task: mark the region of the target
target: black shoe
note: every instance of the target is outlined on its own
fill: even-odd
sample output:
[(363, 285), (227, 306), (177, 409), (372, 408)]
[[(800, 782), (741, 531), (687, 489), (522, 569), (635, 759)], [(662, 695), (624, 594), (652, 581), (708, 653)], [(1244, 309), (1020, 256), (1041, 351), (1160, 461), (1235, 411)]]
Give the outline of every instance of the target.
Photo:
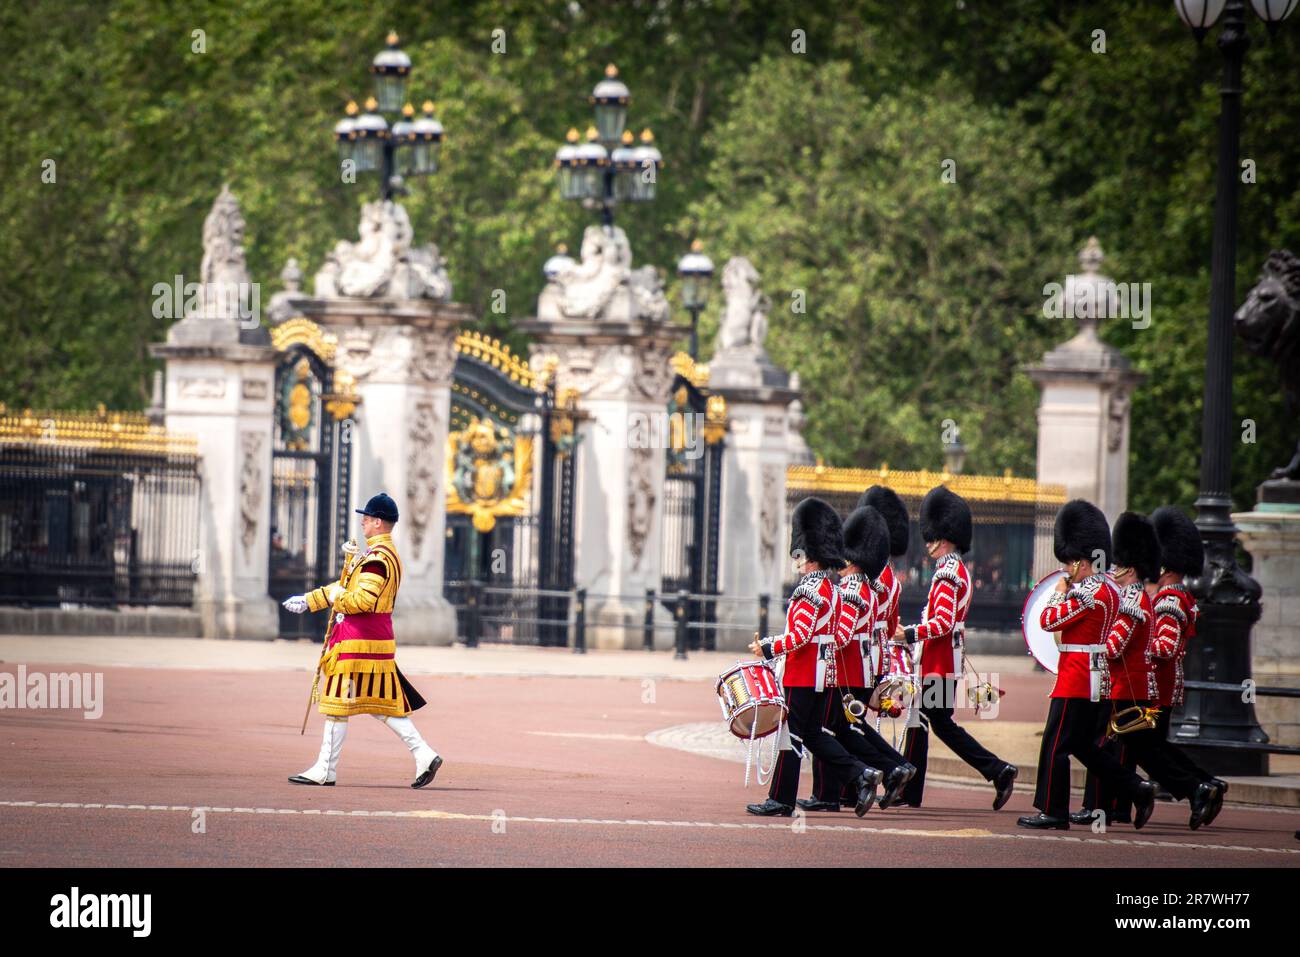
[(770, 798), (760, 804), (748, 804), (745, 809), (750, 813), (759, 816), (783, 816), (788, 817), (793, 815), (795, 809)]
[(1091, 825), (1094, 820), (1094, 810), (1085, 808), (1078, 811), (1069, 813), (1069, 819), (1072, 824), (1087, 826)]
[(805, 811), (816, 812), (839, 812), (840, 808), (840, 801), (831, 801), (814, 798), (797, 799), (797, 805)]
[(891, 770), (884, 780), (885, 793), (878, 802), (878, 806), (882, 809), (889, 808), (899, 802), (899, 798), (903, 789), (916, 773), (916, 768), (910, 764), (904, 763)]
[(1192, 830), (1197, 830), (1205, 823), (1218, 792), (1214, 786), (1208, 783), (1200, 783), (1189, 798), (1190, 811), (1189, 826)]
[(1153, 813), (1156, 799), (1155, 785), (1148, 781), (1142, 781), (1137, 790), (1137, 794), (1133, 797), (1134, 817), (1134, 830), (1141, 830), (1149, 820)]
[(995, 811), (1000, 809), (1009, 801), (1014, 789), (1014, 784), (1018, 774), (1018, 767), (1007, 763), (994, 780), (996, 795), (992, 806)]
[(1215, 795), (1203, 822), (1203, 826), (1207, 826), (1213, 822), (1222, 809), (1225, 794), (1228, 788), (1227, 783), (1217, 778), (1212, 778), (1209, 784), (1215, 788)]
[(877, 789), (882, 781), (883, 775), (879, 770), (872, 768), (867, 768), (856, 782), (857, 792), (857, 801), (855, 807), (855, 815), (862, 818), (875, 802)]
[(301, 775), (296, 775), (288, 778), (288, 782), (301, 785), (320, 786), (335, 786), (335, 781), (319, 782), (315, 781)]
[(1018, 826), (1030, 829), (1043, 829), (1068, 830), (1071, 824), (1069, 817), (1063, 818), (1057, 818), (1040, 813), (1032, 816), (1022, 816), (1017, 821)]
[(440, 755), (435, 757), (428, 768), (415, 779), (411, 785), (411, 788), (416, 789), (422, 788), (432, 782), (437, 772), (443, 763), (443, 759)]

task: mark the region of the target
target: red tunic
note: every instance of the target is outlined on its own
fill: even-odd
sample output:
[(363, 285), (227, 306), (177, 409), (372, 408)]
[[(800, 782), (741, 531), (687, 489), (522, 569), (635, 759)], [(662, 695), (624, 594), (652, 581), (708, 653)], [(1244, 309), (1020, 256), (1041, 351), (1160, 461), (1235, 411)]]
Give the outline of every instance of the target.
[(842, 687), (861, 688), (866, 686), (864, 660), (870, 661), (872, 634), (877, 611), (875, 591), (864, 575), (844, 575), (839, 583), (841, 611), (836, 632), (837, 684)]
[(929, 590), (924, 621), (910, 630), (916, 641), (923, 642), (920, 661), (921, 675), (956, 676), (957, 670), (954, 649), (964, 641), (964, 623), (968, 614), (972, 593), (972, 587), (968, 571), (955, 552), (939, 558)]
[(782, 635), (765, 638), (760, 642), (765, 658), (786, 657), (783, 684), (787, 687), (815, 687), (820, 645), (827, 645), (827, 667), (825, 687), (834, 687), (834, 649), (837, 625), (840, 617), (840, 598), (838, 590), (826, 572), (819, 571), (806, 574), (795, 587), (787, 613), (786, 629)]
[[(1103, 575), (1094, 574), (1077, 583), (1065, 595), (1055, 594), (1041, 615), (1040, 624), (1045, 631), (1059, 632), (1058, 644), (1081, 646), (1088, 645), (1101, 646), (1109, 633), (1119, 611), (1118, 593), (1107, 584)], [(1062, 651), (1055, 684), (1049, 697), (1091, 699), (1089, 653)]]
[(1109, 665), (1109, 687), (1103, 687), (1103, 696), (1117, 700), (1151, 701), (1157, 698), (1155, 677), (1150, 665), (1149, 650), (1153, 612), (1153, 605), (1143, 586), (1138, 582), (1125, 587), (1121, 593), (1118, 613), (1105, 640)]
[(889, 658), (890, 654), (899, 654), (899, 649), (891, 648), (890, 642), (900, 619), (899, 605), (901, 597), (901, 584), (890, 564), (886, 565), (876, 582), (877, 608), (874, 628), (878, 654), (877, 678), (891, 671)]
[(1195, 627), (1199, 611), (1194, 599), (1184, 586), (1175, 583), (1160, 590), (1154, 598), (1154, 618), (1149, 656), (1156, 679), (1157, 691), (1155, 702), (1165, 707), (1182, 705), (1184, 694), (1183, 660), (1189, 639), (1195, 636)]

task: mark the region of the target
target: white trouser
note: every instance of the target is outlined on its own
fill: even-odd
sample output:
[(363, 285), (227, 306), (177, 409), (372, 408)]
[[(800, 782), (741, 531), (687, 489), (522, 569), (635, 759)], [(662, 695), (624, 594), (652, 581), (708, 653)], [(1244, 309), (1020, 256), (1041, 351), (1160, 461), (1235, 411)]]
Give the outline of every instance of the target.
[(409, 717), (373, 716), (393, 730), (408, 748), (415, 760), (417, 775), (424, 773), (438, 755), (424, 740)]
[(324, 731), (320, 753), (316, 762), (312, 767), (302, 772), (301, 776), (322, 784), (335, 781), (338, 762), (347, 731), (347, 718), (337, 718), (326, 716), (324, 722)]

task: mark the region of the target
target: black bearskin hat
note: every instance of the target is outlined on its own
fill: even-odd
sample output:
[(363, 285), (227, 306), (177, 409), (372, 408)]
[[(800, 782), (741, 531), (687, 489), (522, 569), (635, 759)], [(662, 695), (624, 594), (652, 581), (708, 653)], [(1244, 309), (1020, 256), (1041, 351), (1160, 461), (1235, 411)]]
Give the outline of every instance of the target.
[(807, 560), (817, 563), (827, 570), (837, 571), (844, 564), (844, 545), (841, 519), (832, 506), (819, 498), (811, 497), (798, 502), (791, 515), (791, 529), (790, 554), (802, 553)]
[(1118, 566), (1134, 568), (1139, 579), (1153, 582), (1160, 577), (1160, 546), (1153, 523), (1146, 516), (1132, 512), (1125, 512), (1120, 515), (1113, 528), (1113, 563)]
[(1093, 562), (1098, 571), (1106, 571), (1112, 552), (1111, 532), (1104, 513), (1092, 503), (1082, 499), (1076, 499), (1066, 503), (1058, 512), (1055, 522), (1054, 535), (1054, 554), (1059, 561), (1066, 563), (1082, 560)]
[(1160, 545), (1160, 564), (1163, 569), (1187, 576), (1198, 576), (1202, 573), (1204, 564), (1204, 550), (1199, 530), (1185, 513), (1173, 506), (1161, 506), (1150, 515)]
[(969, 506), (964, 499), (944, 486), (937, 486), (928, 492), (922, 502), (919, 516), (922, 539), (927, 543), (942, 540), (950, 541), (962, 554), (970, 550), (972, 540), (972, 518)]
[(889, 529), (890, 547), (890, 554), (895, 557), (907, 554), (909, 539), (909, 517), (906, 506), (900, 496), (891, 489), (878, 485), (874, 485), (863, 493), (856, 504), (860, 508), (865, 506), (873, 508), (883, 516)]
[(874, 508), (865, 505), (854, 510), (844, 522), (843, 529), (846, 562), (854, 564), (871, 579), (879, 577), (889, 559), (890, 535), (885, 518)]

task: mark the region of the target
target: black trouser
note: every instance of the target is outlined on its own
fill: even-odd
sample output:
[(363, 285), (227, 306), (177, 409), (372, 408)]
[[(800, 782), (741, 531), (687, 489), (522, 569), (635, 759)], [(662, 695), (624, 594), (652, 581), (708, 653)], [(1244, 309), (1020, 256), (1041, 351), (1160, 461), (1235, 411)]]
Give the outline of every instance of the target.
[[(1113, 737), (1109, 736), (1109, 722), (1111, 715), (1135, 706), (1147, 706), (1146, 701), (1112, 700), (1109, 707), (1096, 708), (1095, 738), (1099, 747), (1113, 755), (1125, 770), (1132, 771), (1136, 770), (1136, 756), (1129, 744), (1132, 738), (1146, 732), (1133, 732)], [(1105, 811), (1108, 820), (1131, 820), (1132, 802), (1128, 797), (1116, 794), (1099, 775), (1089, 768), (1087, 772), (1084, 791), (1083, 808), (1090, 811), (1100, 809)]]
[(953, 720), (957, 681), (955, 677), (943, 677), (939, 675), (927, 675), (922, 679), (920, 717), (920, 727), (907, 729), (902, 754), (906, 761), (917, 768), (917, 772), (905, 788), (901, 797), (904, 802), (916, 806), (921, 805), (928, 758), (928, 736), (931, 731), (959, 757), (978, 772), (987, 780), (992, 781), (1008, 764), (982, 746), (972, 735)]
[[(864, 715), (862, 724), (854, 725), (849, 722), (842, 706), (842, 696), (848, 692), (865, 705), (871, 695), (864, 687), (827, 689), (835, 705), (832, 709), (831, 722), (827, 726), (847, 751), (870, 767), (887, 773), (905, 762), (900, 754), (867, 722), (870, 714)], [(837, 790), (821, 759), (813, 759), (813, 795), (817, 800), (830, 801), (845, 799), (856, 799), (851, 783)]]
[(782, 804), (793, 807), (797, 800), (801, 760), (800, 747), (809, 751), (814, 758), (823, 761), (837, 793), (840, 787), (856, 781), (867, 769), (866, 765), (847, 751), (826, 728), (831, 726), (833, 708), (840, 708), (840, 700), (833, 688), (818, 692), (810, 687), (785, 687), (785, 694), (789, 711), (788, 720), (793, 749), (779, 751), (768, 795)]
[(1114, 755), (1097, 747), (1098, 709), (1109, 715), (1110, 702), (1093, 702), (1085, 698), (1052, 698), (1044, 730), (1038, 767), (1034, 806), (1050, 817), (1063, 818), (1068, 817), (1070, 796), (1070, 756), (1075, 757), (1087, 768), (1100, 776), (1105, 786), (1121, 797), (1134, 799), (1143, 780), (1131, 770), (1126, 770)]

